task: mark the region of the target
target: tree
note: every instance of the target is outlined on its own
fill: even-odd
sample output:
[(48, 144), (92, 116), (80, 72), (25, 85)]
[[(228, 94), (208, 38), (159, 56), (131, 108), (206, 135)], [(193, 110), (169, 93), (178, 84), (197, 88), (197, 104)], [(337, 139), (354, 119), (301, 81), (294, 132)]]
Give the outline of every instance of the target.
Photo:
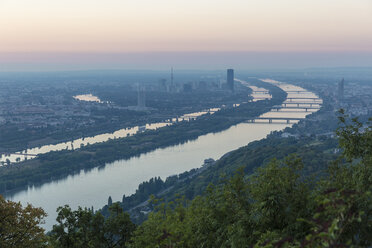
[(55, 247), (69, 247), (73, 248), (84, 247), (93, 247), (92, 240), (92, 236), (90, 230), (90, 225), (92, 218), (93, 214), (87, 209), (83, 209), (79, 207), (78, 210), (74, 211), (67, 205), (66, 206), (58, 208), (57, 225), (54, 225), (51, 233), (52, 241)]
[(276, 244), (306, 247), (372, 247), (372, 176), (372, 126), (363, 127), (363, 124), (356, 118), (350, 119), (345, 115), (343, 110), (341, 110), (340, 122), (341, 126), (336, 133), (338, 134), (340, 146), (343, 150), (342, 156), (331, 164), (328, 169), (328, 175), (317, 183), (317, 188), (314, 192), (315, 198), (314, 202), (316, 206), (313, 212), (313, 217), (299, 220), (310, 225), (310, 229), (305, 238), (289, 241), (288, 236), (276, 242), (272, 243), (275, 247)]
[[(178, 202), (160, 202), (154, 212), (150, 214), (148, 219), (136, 230), (133, 239), (133, 247), (372, 247), (372, 132), (372, 127), (363, 128), (357, 119), (353, 119), (350, 124), (346, 124), (346, 119), (341, 117), (341, 127), (337, 132), (343, 155), (329, 166), (326, 174), (317, 178), (304, 174), (302, 161), (298, 157), (290, 156), (281, 161), (274, 159), (266, 165), (259, 168), (251, 175), (244, 175), (244, 170), (239, 170), (236, 175), (215, 185), (210, 185), (204, 195), (197, 197), (190, 203), (182, 201)], [(317, 153), (311, 156), (317, 157)]]
[(109, 209), (111, 215), (106, 219), (100, 212), (94, 213), (88, 209), (77, 208), (79, 210), (72, 211), (68, 205), (58, 208), (58, 215), (57, 220), (58, 224), (53, 226), (53, 229), (51, 233), (51, 243), (56, 247), (61, 247), (78, 248), (82, 247), (93, 248), (100, 247), (104, 248), (127, 247), (130, 239), (135, 228), (135, 226), (131, 221), (128, 214), (123, 212), (118, 203), (113, 203)]
[(105, 243), (111, 243), (111, 247), (126, 247), (130, 240), (133, 232), (135, 230), (135, 226), (130, 219), (129, 214), (124, 213), (118, 202), (116, 202), (109, 207), (110, 215), (104, 222)]
[(33, 248), (46, 247), (46, 242), (47, 240), (44, 234), (44, 229), (40, 227), (46, 214), (41, 208), (35, 208), (29, 204), (23, 208), (21, 204), (6, 200), (0, 195), (0, 247), (26, 247)]

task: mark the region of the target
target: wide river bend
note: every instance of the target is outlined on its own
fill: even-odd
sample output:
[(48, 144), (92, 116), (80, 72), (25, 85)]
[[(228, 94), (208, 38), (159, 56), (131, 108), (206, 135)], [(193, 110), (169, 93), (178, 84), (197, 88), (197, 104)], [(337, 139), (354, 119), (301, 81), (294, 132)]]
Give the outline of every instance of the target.
[[(282, 130), (295, 122), (289, 124), (273, 123), (243, 123), (233, 126), (222, 132), (206, 134), (186, 143), (156, 150), (127, 160), (120, 160), (107, 164), (102, 168), (96, 168), (86, 172), (82, 171), (78, 174), (38, 186), (34, 186), (14, 194), (5, 195), (6, 198), (23, 204), (30, 203), (37, 207), (42, 207), (48, 214), (45, 225), (46, 230), (50, 230), (55, 221), (57, 215), (56, 211), (57, 207), (67, 204), (75, 210), (78, 206), (99, 208), (105, 205), (109, 196), (115, 201), (121, 201), (123, 194), (129, 195), (134, 193), (139, 184), (154, 177), (160, 177), (164, 179), (169, 176), (193, 169), (201, 167), (205, 158), (218, 159), (226, 153), (248, 144), (253, 141), (262, 139), (272, 132)], [(296, 117), (301, 119), (318, 110), (306, 111), (302, 109), (295, 110), (283, 107), (274, 111), (265, 113), (263, 117)], [(288, 97), (297, 98), (316, 98), (316, 95), (299, 87), (271, 80), (264, 81), (277, 85), (288, 92)], [(297, 106), (295, 100), (305, 103), (314, 100), (300, 99), (291, 99), (293, 106), (307, 107), (307, 104)], [(260, 93), (255, 94), (262, 98), (261, 92), (265, 89), (260, 89)], [(321, 105), (321, 99), (319, 99), (317, 107)], [(249, 86), (247, 82), (238, 80)]]

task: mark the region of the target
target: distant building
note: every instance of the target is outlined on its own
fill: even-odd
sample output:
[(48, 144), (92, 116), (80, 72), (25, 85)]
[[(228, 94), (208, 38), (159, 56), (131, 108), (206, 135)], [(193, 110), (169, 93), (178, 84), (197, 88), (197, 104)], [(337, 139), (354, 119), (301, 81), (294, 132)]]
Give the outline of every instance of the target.
[(191, 92), (192, 90), (192, 85), (189, 83), (185, 84), (183, 84), (183, 92)]
[(227, 83), (228, 89), (231, 89), (229, 90), (234, 91), (234, 70), (232, 69), (227, 69)]
[(145, 94), (145, 89), (144, 87), (140, 87), (139, 85), (138, 90), (138, 102), (137, 106), (140, 108), (145, 108), (146, 106), (145, 101), (146, 103)]
[(338, 97), (339, 101), (343, 100), (344, 98), (344, 77), (338, 84)]

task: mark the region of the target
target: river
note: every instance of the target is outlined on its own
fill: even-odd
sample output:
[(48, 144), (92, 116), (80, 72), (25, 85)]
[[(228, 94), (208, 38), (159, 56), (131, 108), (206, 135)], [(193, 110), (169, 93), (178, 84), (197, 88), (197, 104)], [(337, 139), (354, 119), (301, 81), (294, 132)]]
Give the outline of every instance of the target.
[[(112, 133), (104, 133), (89, 137), (80, 138), (70, 141), (53, 144), (45, 145), (28, 149), (18, 152), (7, 154), (0, 154), (0, 163), (4, 164), (11, 163), (15, 163), (34, 158), (38, 155), (47, 153), (52, 151), (71, 150), (78, 149), (82, 146), (103, 142), (105, 142), (111, 139), (123, 138), (134, 135), (140, 132), (147, 130), (155, 130), (166, 126), (171, 125), (177, 122), (186, 121), (197, 118), (208, 113), (213, 115), (215, 112), (220, 110), (220, 108), (211, 108), (199, 112), (189, 113), (175, 118), (169, 119), (164, 122), (153, 123), (149, 123), (143, 126), (137, 126), (126, 128), (121, 129), (116, 131)], [(83, 101), (87, 101), (102, 102), (98, 97), (90, 95), (80, 95), (74, 97), (77, 99)], [(240, 106), (239, 104), (235, 104), (234, 107)]]
[[(75, 210), (78, 206), (99, 208), (106, 204), (109, 196), (115, 201), (121, 201), (123, 194), (128, 195), (133, 194), (141, 182), (146, 181), (153, 177), (159, 177), (163, 178), (202, 166), (204, 159), (209, 158), (217, 159), (226, 153), (246, 145), (250, 142), (264, 138), (271, 132), (281, 130), (292, 125), (279, 123), (241, 123), (219, 133), (212, 133), (201, 136), (194, 140), (183, 144), (156, 150), (128, 160), (120, 160), (107, 164), (102, 168), (96, 168), (87, 172), (82, 171), (78, 174), (59, 180), (44, 184), (39, 187), (32, 187), (11, 195), (5, 195), (6, 198), (23, 204), (30, 203), (37, 207), (42, 207), (48, 214), (44, 227), (49, 231), (55, 222), (57, 206), (68, 204)], [(304, 89), (274, 81), (270, 82), (289, 92), (297, 90), (304, 92), (288, 94), (288, 98), (292, 96), (301, 97), (316, 96), (310, 92), (305, 93)], [(280, 108), (279, 111), (271, 111), (261, 116), (270, 116), (274, 114), (284, 118), (289, 115), (296, 116), (301, 119), (315, 111), (305, 112), (299, 109), (298, 113), (289, 112), (284, 108)], [(292, 98), (293, 104), (296, 102)]]

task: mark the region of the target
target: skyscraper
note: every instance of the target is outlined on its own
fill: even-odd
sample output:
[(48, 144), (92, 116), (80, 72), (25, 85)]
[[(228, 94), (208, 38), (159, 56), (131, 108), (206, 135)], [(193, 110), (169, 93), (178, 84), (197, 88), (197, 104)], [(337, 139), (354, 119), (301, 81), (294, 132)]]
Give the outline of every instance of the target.
[(342, 78), (342, 79), (338, 84), (338, 97), (339, 101), (343, 100), (344, 98), (344, 78)]
[(232, 91), (234, 91), (234, 70), (232, 69), (227, 69), (227, 84), (228, 88)]

